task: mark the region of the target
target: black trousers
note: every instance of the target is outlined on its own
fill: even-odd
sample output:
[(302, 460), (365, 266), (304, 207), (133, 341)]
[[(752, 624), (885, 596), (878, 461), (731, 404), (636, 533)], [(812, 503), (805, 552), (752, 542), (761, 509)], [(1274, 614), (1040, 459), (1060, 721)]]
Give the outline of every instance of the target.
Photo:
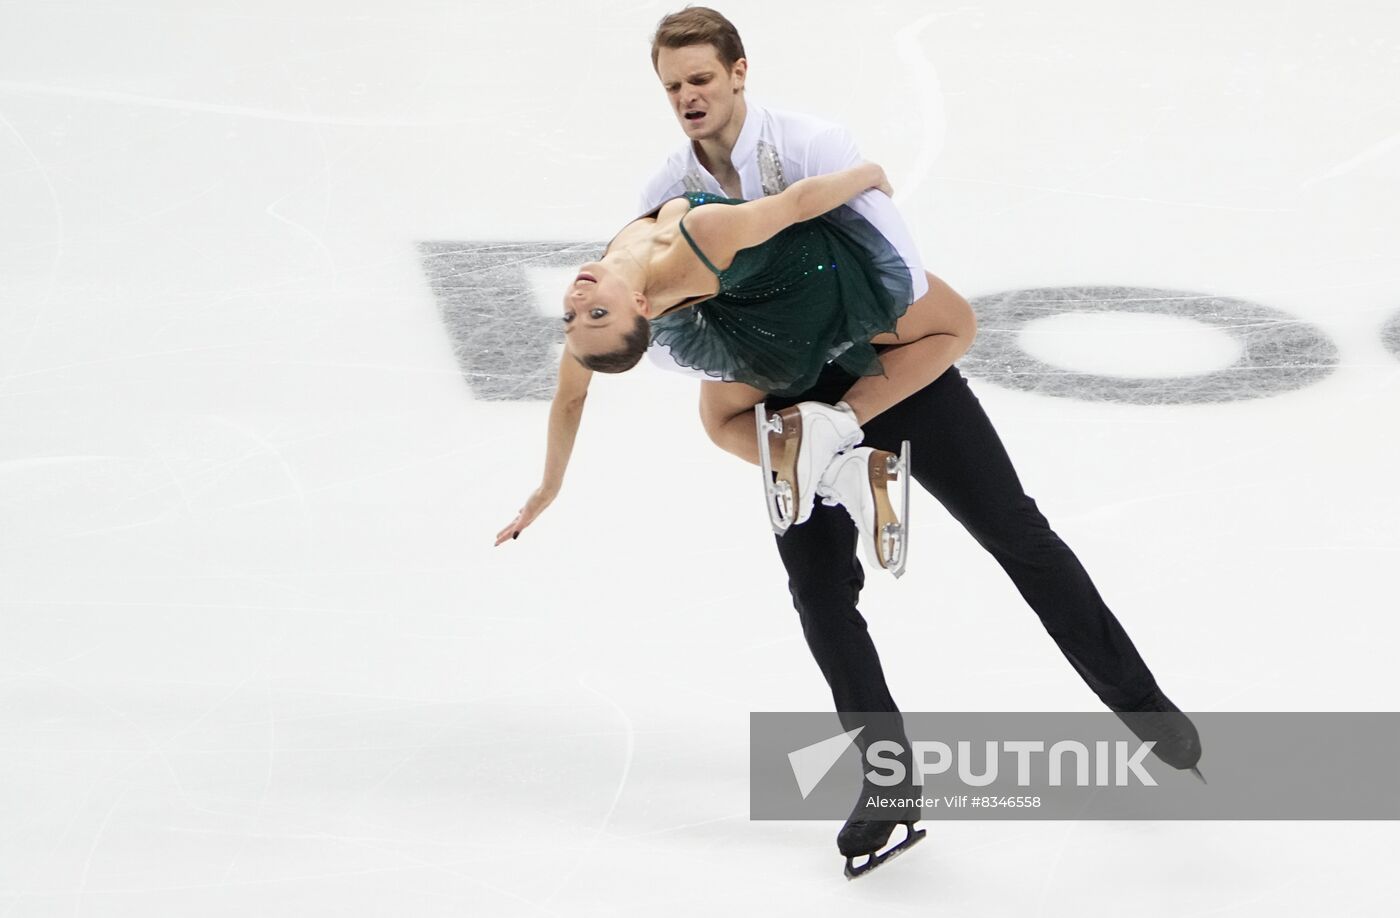
[[(934, 382), (866, 424), (863, 444), (898, 453), (902, 439), (910, 440), (912, 475), (999, 562), (1073, 667), (1108, 707), (1132, 708), (1156, 688), (1156, 680), (1072, 551), (1054, 532), (1022, 486), (1001, 441), (981, 405), (955, 366)], [(789, 576), (789, 587), (808, 644), (831, 689), (838, 712), (897, 712), (878, 655), (857, 604), (865, 573), (855, 555), (857, 532), (844, 508), (823, 506), (819, 499), (810, 519), (775, 540)], [(774, 409), (810, 399), (831, 404), (841, 399), (857, 378), (830, 364), (809, 391), (794, 397), (769, 397), (765, 404)]]

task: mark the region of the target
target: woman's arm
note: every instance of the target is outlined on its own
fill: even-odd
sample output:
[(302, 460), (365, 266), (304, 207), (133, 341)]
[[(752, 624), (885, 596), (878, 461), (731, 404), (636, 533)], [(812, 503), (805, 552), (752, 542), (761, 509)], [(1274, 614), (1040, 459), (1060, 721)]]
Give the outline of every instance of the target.
[(549, 414), (545, 466), (540, 486), (534, 491), (511, 523), (497, 533), (495, 546), (514, 538), (550, 505), (560, 490), (575, 441), (593, 371), (582, 366), (566, 350), (562, 356), (558, 377), (558, 383)]
[[(776, 196), (771, 196), (740, 206), (752, 210), (767, 210), (760, 205), (767, 203), (782, 216), (792, 216), (791, 220), (774, 230), (773, 234), (790, 224), (812, 219), (838, 207), (867, 190), (878, 187), (888, 195), (892, 192), (882, 167), (872, 162), (864, 162), (850, 168), (827, 174), (801, 179)], [(790, 204), (781, 203), (784, 198), (792, 199)], [(791, 214), (780, 213), (790, 208)]]
[(799, 180), (780, 193), (729, 207), (710, 206), (698, 208), (686, 218), (686, 227), (698, 245), (716, 265), (728, 265), (737, 251), (760, 244), (793, 224), (812, 219), (830, 211), (872, 188), (879, 188), (887, 194), (891, 191), (881, 166), (867, 162), (845, 170)]

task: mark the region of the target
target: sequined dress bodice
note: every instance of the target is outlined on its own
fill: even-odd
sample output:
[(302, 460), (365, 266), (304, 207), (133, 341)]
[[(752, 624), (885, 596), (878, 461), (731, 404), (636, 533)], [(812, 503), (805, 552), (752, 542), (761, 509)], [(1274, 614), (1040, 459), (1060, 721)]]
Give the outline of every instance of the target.
[[(875, 375), (884, 372), (869, 338), (892, 329), (911, 303), (913, 289), (908, 267), (895, 249), (874, 227), (849, 208), (842, 207), (815, 219), (790, 226), (762, 244), (738, 251), (728, 267), (719, 271), (696, 245), (681, 219), (679, 227), (689, 246), (718, 279), (720, 289), (713, 297), (666, 314), (652, 321), (652, 340), (667, 346), (678, 363), (700, 369), (717, 379), (739, 381), (774, 394), (795, 395), (811, 387), (827, 362), (835, 362), (857, 375)], [(736, 205), (744, 202), (702, 191), (685, 194), (691, 206)]]

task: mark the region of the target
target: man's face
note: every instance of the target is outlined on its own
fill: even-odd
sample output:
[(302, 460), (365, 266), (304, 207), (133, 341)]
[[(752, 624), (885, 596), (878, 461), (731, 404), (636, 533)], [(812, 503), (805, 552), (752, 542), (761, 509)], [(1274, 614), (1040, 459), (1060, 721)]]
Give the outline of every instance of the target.
[(657, 72), (679, 124), (690, 140), (697, 141), (716, 137), (728, 126), (734, 115), (739, 92), (743, 89), (747, 65), (744, 59), (737, 60), (732, 69), (726, 71), (713, 45), (702, 44), (675, 48), (661, 48), (657, 60)]

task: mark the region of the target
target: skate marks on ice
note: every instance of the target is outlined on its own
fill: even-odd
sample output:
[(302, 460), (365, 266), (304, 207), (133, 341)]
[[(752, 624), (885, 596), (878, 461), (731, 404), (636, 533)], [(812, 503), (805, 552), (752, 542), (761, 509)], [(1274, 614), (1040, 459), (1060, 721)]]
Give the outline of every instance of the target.
[(1380, 335), (1382, 343), (1389, 352), (1398, 359), (1400, 359), (1400, 312), (1396, 312), (1383, 326)]
[[(1280, 310), (1235, 298), (1182, 291), (1112, 286), (1015, 289), (972, 299), (980, 323), (976, 343), (959, 364), (967, 375), (1020, 390), (1060, 397), (1139, 404), (1217, 403), (1262, 398), (1300, 389), (1327, 377), (1338, 364), (1338, 349), (1323, 331)], [(547, 400), (553, 394), (562, 329), (546, 304), (539, 303), (529, 278), (532, 270), (575, 266), (597, 256), (604, 245), (594, 242), (428, 241), (418, 244), (423, 267), (440, 308), (459, 366), (477, 398), (490, 401)], [(1027, 352), (1021, 332), (1039, 319), (1090, 314), (1170, 317), (1199, 325), (1206, 333), (1224, 335), (1236, 354), (1225, 366), (1207, 371), (1134, 376), (1079, 371), (1051, 364)], [(1387, 348), (1400, 358), (1400, 319), (1397, 315), (1381, 333)], [(1131, 334), (1151, 348), (1160, 335), (1149, 326)]]
[(554, 392), (557, 373), (556, 347), (563, 341), (562, 323), (537, 305), (528, 274), (533, 269), (577, 266), (598, 256), (604, 247), (603, 243), (426, 241), (418, 245), (424, 269), (442, 313), (456, 359), (476, 398), (487, 401), (548, 400)]
[[(1019, 390), (1091, 401), (1110, 401), (1140, 405), (1231, 402), (1272, 396), (1306, 387), (1328, 376), (1338, 364), (1338, 349), (1322, 330), (1278, 309), (1231, 297), (1185, 291), (1114, 286), (1072, 286), (1012, 290), (971, 299), (979, 321), (977, 339), (959, 365), (967, 375)], [(1167, 375), (1135, 376), (1083, 372), (1048, 363), (1027, 352), (1021, 340), (1023, 330), (1038, 320), (1073, 314), (1121, 314), (1176, 318), (1199, 324), (1234, 341), (1239, 356), (1225, 366), (1207, 371)], [(1144, 344), (1151, 347), (1152, 326), (1145, 324)]]

